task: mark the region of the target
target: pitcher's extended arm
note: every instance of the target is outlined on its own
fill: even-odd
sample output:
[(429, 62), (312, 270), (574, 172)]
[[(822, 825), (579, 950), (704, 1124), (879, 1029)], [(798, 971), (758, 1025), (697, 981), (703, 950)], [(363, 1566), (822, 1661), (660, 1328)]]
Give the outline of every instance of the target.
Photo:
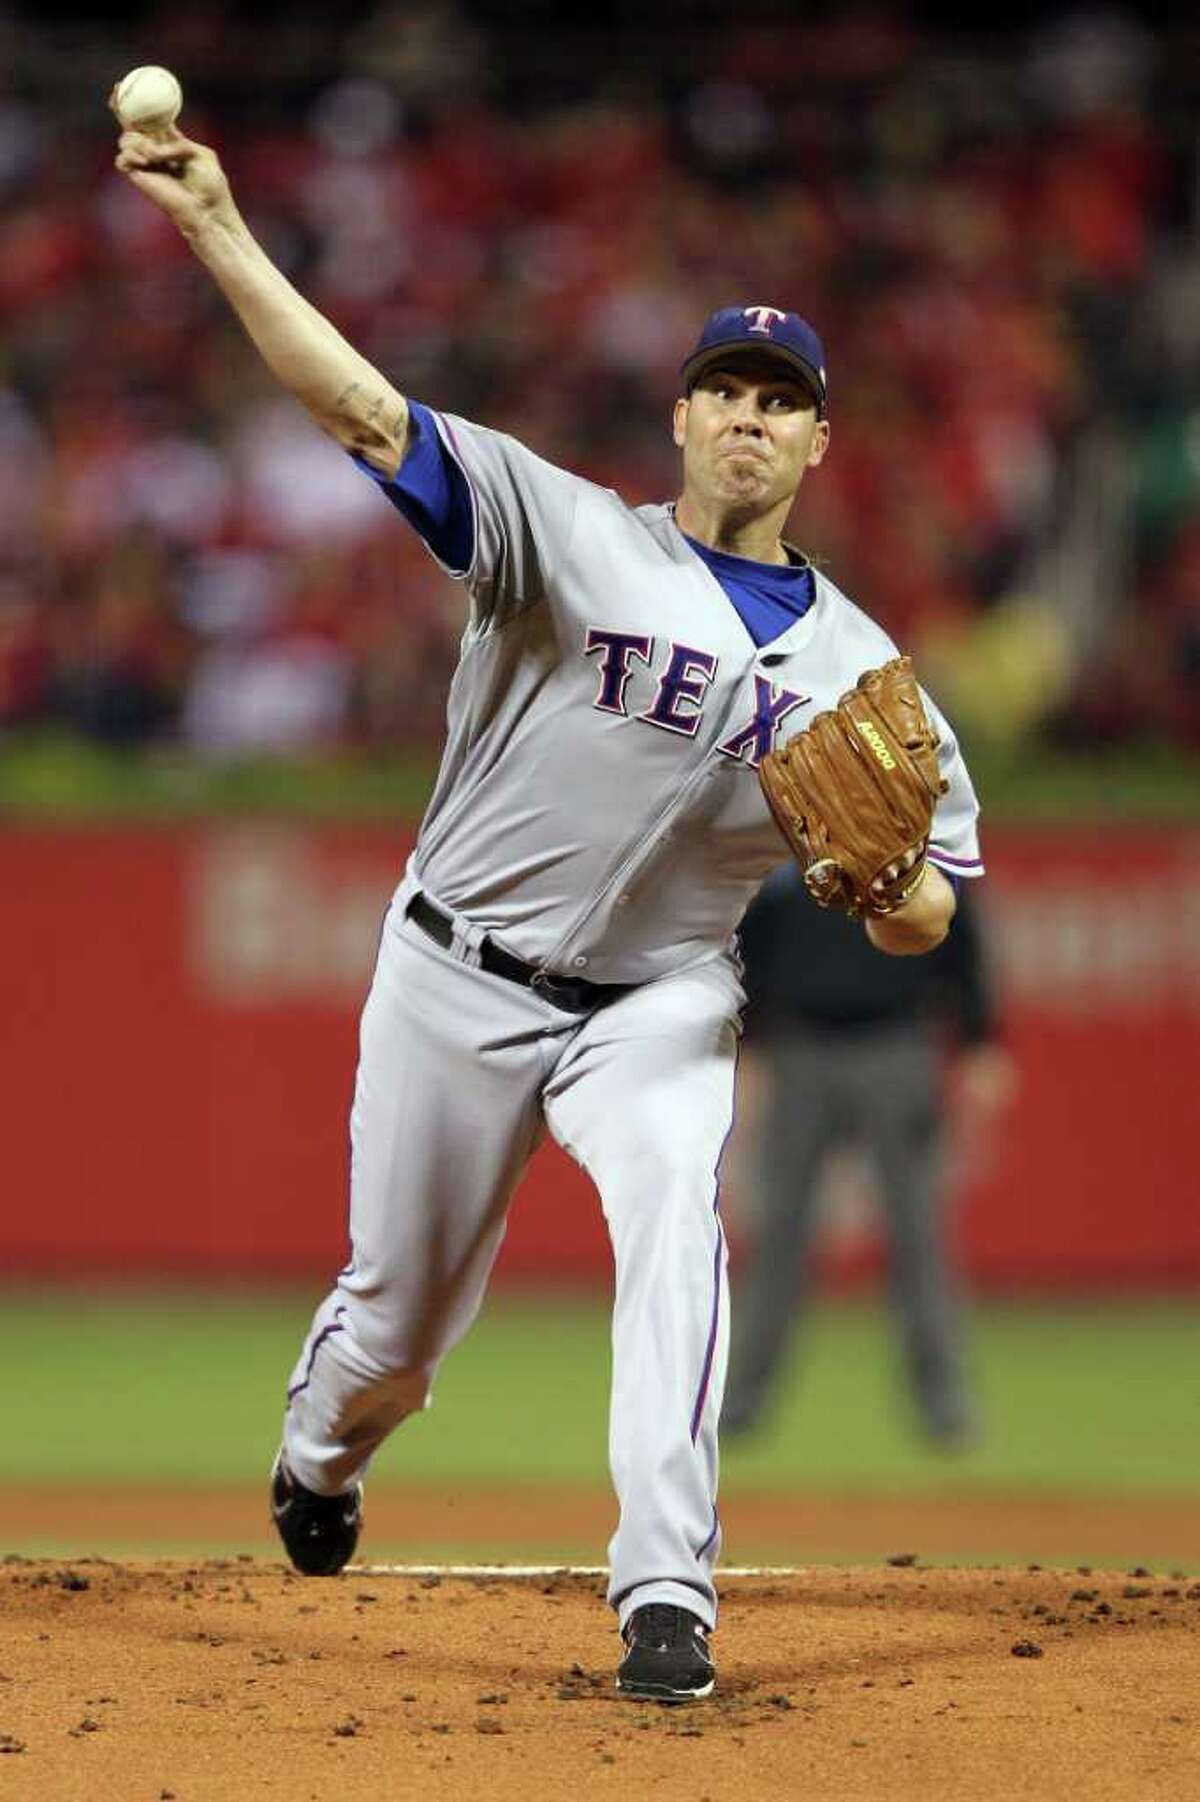
[(409, 438), (407, 402), (289, 282), (256, 241), (239, 212), (216, 153), (175, 131), (151, 138), (130, 130), (122, 134), (115, 166), (172, 220), (223, 291), (270, 370), (324, 431), (387, 475), (396, 474)]

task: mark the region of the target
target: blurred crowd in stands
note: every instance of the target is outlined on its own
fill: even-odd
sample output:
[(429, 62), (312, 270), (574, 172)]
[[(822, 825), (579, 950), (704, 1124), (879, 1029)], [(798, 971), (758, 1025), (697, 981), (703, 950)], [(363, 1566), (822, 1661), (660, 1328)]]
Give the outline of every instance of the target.
[[(378, 492), (273, 386), (204, 273), (157, 211), (112, 170), (115, 132), (102, 104), (110, 81), (139, 60), (169, 62), (185, 83), (184, 129), (219, 149), (249, 223), (288, 275), (404, 392), (503, 429), (636, 502), (672, 496), (677, 466), (668, 425), (679, 360), (709, 308), (738, 301), (795, 306), (823, 333), (830, 359), (832, 455), (804, 488), (791, 533), (919, 659), (932, 689), (974, 735), (1089, 744), (1144, 738), (1200, 746), (1200, 71), (1160, 35), (1117, 13), (1062, 16), (1034, 30), (945, 35), (865, 12), (816, 28), (791, 12), (690, 31), (684, 55), (672, 54), (672, 20), (623, 30), (620, 44), (582, 25), (531, 41), (438, 3), (376, 10), (350, 32), (296, 18), (287, 33), (202, 4), (129, 34), (7, 23), (0, 108), (0, 733), (63, 728), (116, 747), (182, 743), (205, 755), (438, 741), (463, 604)], [(65, 43), (77, 85), (54, 89)]]

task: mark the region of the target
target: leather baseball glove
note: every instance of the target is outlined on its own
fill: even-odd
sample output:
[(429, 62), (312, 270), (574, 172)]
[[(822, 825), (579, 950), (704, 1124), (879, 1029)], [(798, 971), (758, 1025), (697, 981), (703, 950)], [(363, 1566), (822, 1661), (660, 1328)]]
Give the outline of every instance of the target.
[(807, 728), (761, 760), (760, 781), (774, 818), (800, 866), (808, 890), (819, 905), (840, 908), (852, 918), (891, 914), (908, 899), (922, 880), (935, 800), (948, 786), (940, 774), (936, 754), (939, 737), (925, 714), (910, 658), (904, 655), (860, 676), (855, 688), (842, 695), (836, 708), (817, 715)]

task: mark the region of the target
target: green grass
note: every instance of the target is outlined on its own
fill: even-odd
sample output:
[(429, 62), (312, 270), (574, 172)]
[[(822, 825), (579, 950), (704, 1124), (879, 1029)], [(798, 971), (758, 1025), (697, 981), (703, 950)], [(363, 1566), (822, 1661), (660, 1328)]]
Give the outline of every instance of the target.
[(171, 746), (129, 754), (53, 734), (37, 734), (0, 746), (0, 815), (30, 823), (87, 825), (91, 823), (169, 821), (216, 816), (273, 816), (342, 821), (347, 819), (416, 820), (424, 811), (436, 770), (436, 752), (428, 750), (373, 757), (343, 751), (280, 759), (267, 756), (209, 762)]
[[(188, 819), (215, 815), (414, 820), (423, 812), (435, 774), (439, 747), (410, 747), (385, 754), (343, 750), (286, 758), (263, 755), (230, 761), (205, 761), (169, 744), (127, 754), (59, 733), (43, 731), (7, 737), (0, 746), (0, 817), (47, 824)], [(968, 759), (987, 819), (1078, 823), (1118, 819), (1184, 823), (1200, 819), (1200, 755), (1178, 746), (1151, 742), (1073, 753), (1032, 744), (1005, 749), (984, 743), (967, 745)]]
[[(794, 1356), (766, 1431), (724, 1452), (724, 1488), (856, 1491), (1063, 1491), (1084, 1494), (1200, 1494), (1200, 1312), (1185, 1302), (976, 1308), (969, 1339), (984, 1428), (979, 1447), (950, 1461), (926, 1450), (915, 1433), (886, 1320), (875, 1304), (826, 1305), (816, 1311)], [(15, 1290), (6, 1292), (0, 1312), (0, 1369), (4, 1369), (0, 1480), (259, 1482), (277, 1441), (283, 1389), (317, 1295), (294, 1293), (111, 1292), (95, 1294)], [(376, 1463), (376, 1476), (462, 1482), (554, 1481), (606, 1483), (607, 1309), (594, 1299), (497, 1299), (441, 1372), (433, 1409), (395, 1434)]]

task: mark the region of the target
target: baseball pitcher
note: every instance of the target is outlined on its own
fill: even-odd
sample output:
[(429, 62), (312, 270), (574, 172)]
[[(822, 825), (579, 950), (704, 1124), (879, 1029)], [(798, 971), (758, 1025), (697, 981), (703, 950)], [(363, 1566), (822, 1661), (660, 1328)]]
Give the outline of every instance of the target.
[(271, 1492), (273, 1516), (293, 1563), (307, 1574), (333, 1574), (352, 1556), (360, 1531), (362, 1478), (384, 1437), (428, 1402), (438, 1363), (474, 1320), (501, 1241), (510, 1197), (538, 1140), (549, 1131), (596, 1183), (616, 1262), (609, 1457), (620, 1509), (608, 1590), (624, 1640), (617, 1687), (634, 1696), (686, 1701), (712, 1690), (718, 1545), (717, 1433), (730, 1323), (718, 1175), (731, 1119), (742, 994), (735, 930), (768, 869), (795, 853), (817, 902), (853, 913), (881, 953), (918, 954), (942, 940), (954, 909), (953, 877), (979, 875), (975, 797), (952, 733), (883, 632), (781, 536), (800, 483), (829, 450), (825, 356), (816, 332), (792, 311), (754, 303), (714, 313), (685, 360), (672, 424), (683, 476), (675, 503), (640, 506), (548, 463), (513, 438), (405, 399), (286, 281), (245, 227), (215, 154), (172, 129), (154, 139), (125, 131), (116, 166), (176, 223), (279, 381), (351, 457), (466, 592), (467, 613), (437, 785), (387, 917), (365, 1012), (351, 1121), (351, 1260), (317, 1313), (292, 1375)]

